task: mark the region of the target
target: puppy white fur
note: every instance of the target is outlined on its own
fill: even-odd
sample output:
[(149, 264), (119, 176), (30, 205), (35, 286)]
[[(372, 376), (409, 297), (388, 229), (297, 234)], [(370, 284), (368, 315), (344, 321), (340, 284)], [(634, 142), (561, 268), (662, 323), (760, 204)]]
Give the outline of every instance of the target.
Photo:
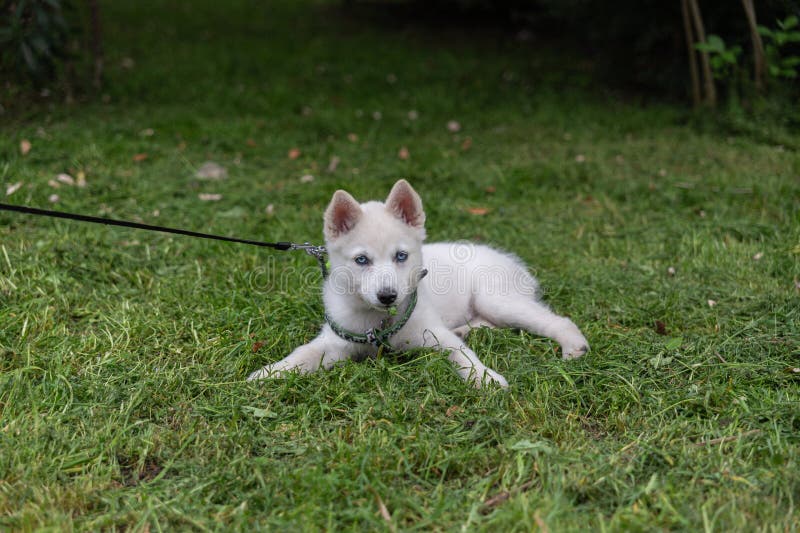
[[(348, 331), (363, 334), (371, 328), (385, 327), (403, 315), (412, 293), (417, 289), (417, 304), (405, 325), (388, 340), (394, 350), (428, 347), (445, 352), (460, 376), (478, 387), (492, 382), (507, 388), (507, 381), (502, 375), (484, 365), (464, 341), (471, 328), (483, 326), (520, 328), (556, 340), (560, 345), (563, 359), (578, 358), (589, 350), (588, 342), (573, 321), (554, 313), (537, 298), (538, 283), (518, 258), (483, 245), (455, 242), (423, 245), (425, 216), (420, 198), (407, 181), (401, 179), (393, 187), (385, 203), (373, 201), (361, 204), (345, 191), (336, 191), (324, 215), (324, 234), (332, 270), (323, 288), (324, 306), (330, 319)], [(376, 355), (377, 346), (347, 341), (335, 333), (329, 324), (325, 322), (319, 335), (281, 360), (250, 374), (249, 380), (280, 377), (291, 371), (311, 372), (332, 366), (340, 360)]]

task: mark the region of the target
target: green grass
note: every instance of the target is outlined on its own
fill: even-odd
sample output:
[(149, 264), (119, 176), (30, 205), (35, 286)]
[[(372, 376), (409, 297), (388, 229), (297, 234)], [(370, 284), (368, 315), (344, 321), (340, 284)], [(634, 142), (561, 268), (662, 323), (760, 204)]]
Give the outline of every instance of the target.
[[(0, 213), (0, 529), (55, 529), (426, 530), (800, 530), (800, 376), (790, 370), (800, 366), (800, 156), (791, 148), (697, 127), (683, 108), (639, 105), (596, 88), (575, 58), (520, 43), (495, 30), (413, 28), (343, 13), (324, 4), (183, 2), (105, 2), (108, 64), (107, 98), (69, 106), (53, 101), (7, 112), (0, 125), (0, 185), (24, 183), (6, 202), (47, 207), (54, 192), (61, 197), (55, 208), (266, 240), (321, 241), (321, 213), (335, 188), (345, 187), (360, 199), (382, 198), (398, 177), (408, 178), (426, 201), (429, 240), (476, 239), (513, 251), (530, 263), (554, 309), (573, 318), (593, 345), (590, 354), (577, 362), (561, 362), (551, 341), (509, 330), (479, 330), (469, 344), (512, 383), (508, 391), (469, 389), (435, 351), (395, 356), (278, 381), (246, 383), (246, 375), (313, 337), (322, 319), (318, 273), (311, 257), (236, 245)], [(198, 183), (193, 172), (208, 158), (228, 167), (229, 180)], [(87, 188), (47, 186), (60, 172), (85, 173)], [(202, 202), (199, 193), (223, 194), (219, 202)], [(34, 146), (24, 158), (17, 147), (24, 138)], [(445, 128), (450, 119), (463, 125), (456, 135)], [(341, 160), (334, 173), (325, 171), (334, 155)], [(303, 151), (295, 161), (286, 156), (293, 146)]]

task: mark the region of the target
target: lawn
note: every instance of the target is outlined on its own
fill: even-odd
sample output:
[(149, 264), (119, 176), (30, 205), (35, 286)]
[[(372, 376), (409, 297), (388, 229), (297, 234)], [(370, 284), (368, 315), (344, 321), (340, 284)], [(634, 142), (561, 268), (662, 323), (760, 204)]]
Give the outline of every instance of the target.
[[(321, 214), (334, 190), (345, 187), (361, 200), (383, 198), (398, 177), (409, 179), (425, 201), (429, 241), (471, 238), (513, 251), (531, 265), (552, 308), (577, 322), (593, 347), (581, 360), (562, 362), (552, 341), (511, 330), (477, 330), (469, 342), (484, 361), (507, 377), (511, 388), (474, 390), (461, 381), (441, 354), (424, 351), (341, 365), (331, 371), (249, 384), (244, 377), (314, 336), (322, 318), (319, 271), (307, 255), (0, 212), (0, 530), (224, 530), (618, 530), (797, 531), (800, 517), (800, 137), (732, 134), (677, 104), (646, 103), (597, 83), (585, 63), (566, 52), (517, 40), (512, 32), (465, 24), (416, 25), (327, 3), (178, 1), (104, 2), (108, 80), (101, 96), (68, 106), (52, 95), (0, 115), (0, 201), (266, 240), (321, 241)], [(209, 159), (226, 167), (228, 179), (205, 182), (194, 174)]]

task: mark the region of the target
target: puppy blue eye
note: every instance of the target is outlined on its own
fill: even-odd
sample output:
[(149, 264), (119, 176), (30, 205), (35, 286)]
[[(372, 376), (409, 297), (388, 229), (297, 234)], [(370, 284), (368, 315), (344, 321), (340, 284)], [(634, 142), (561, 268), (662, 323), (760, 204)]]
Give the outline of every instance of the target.
[(369, 260), (366, 256), (362, 255), (358, 255), (354, 260), (356, 264), (361, 265), (363, 266), (368, 264)]
[(398, 251), (395, 256), (395, 260), (398, 262), (402, 262), (406, 261), (408, 257), (408, 253), (404, 251)]

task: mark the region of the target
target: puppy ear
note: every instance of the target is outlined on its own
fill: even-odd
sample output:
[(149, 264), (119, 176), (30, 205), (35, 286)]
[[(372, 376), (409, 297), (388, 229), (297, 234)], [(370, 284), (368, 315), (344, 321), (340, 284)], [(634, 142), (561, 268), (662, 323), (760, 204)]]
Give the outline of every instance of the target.
[(362, 211), (360, 206), (356, 200), (348, 193), (342, 190), (337, 190), (334, 194), (331, 201), (326, 210), (324, 216), (324, 233), (326, 240), (332, 240), (352, 230), (362, 215)]
[(420, 197), (406, 180), (402, 179), (395, 183), (386, 201), (386, 208), (394, 215), (402, 220), (408, 225), (415, 228), (423, 228), (425, 221), (425, 215)]

